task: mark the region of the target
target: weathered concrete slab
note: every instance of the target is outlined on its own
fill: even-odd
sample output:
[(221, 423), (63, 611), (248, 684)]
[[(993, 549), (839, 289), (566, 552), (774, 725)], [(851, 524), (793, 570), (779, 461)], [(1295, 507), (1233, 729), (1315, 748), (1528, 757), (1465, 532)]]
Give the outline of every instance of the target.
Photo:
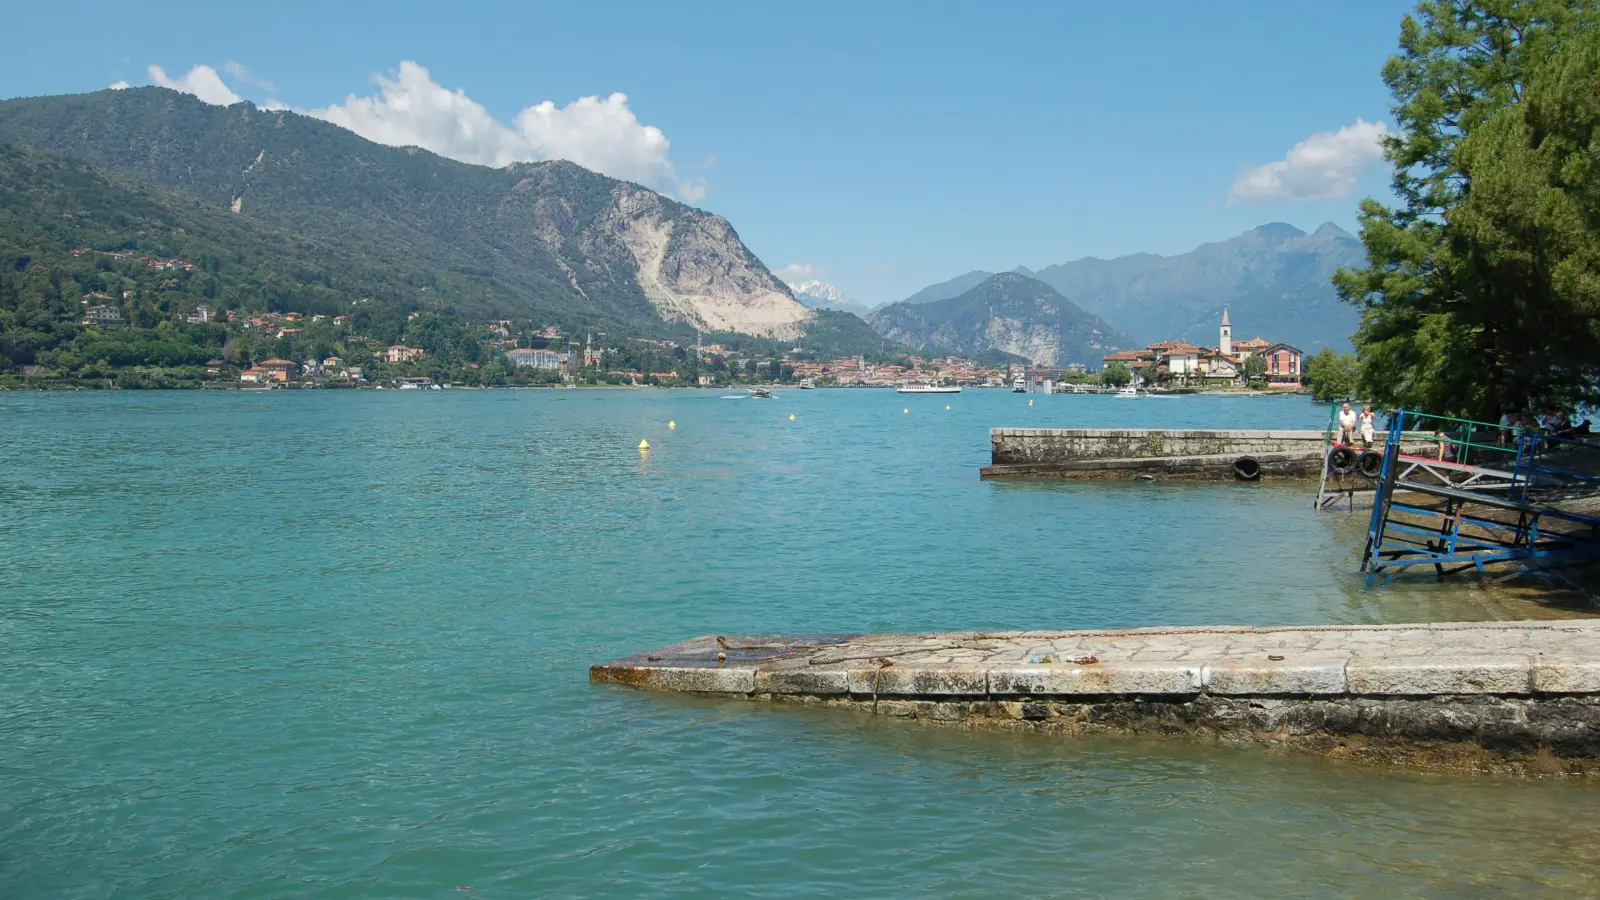
[(878, 715), (973, 725), (1047, 727), (1074, 733), (1097, 730), (1203, 734), (1230, 739), (1281, 742), (1339, 755), (1369, 756), (1475, 768), (1523, 770), (1558, 758), (1554, 771), (1600, 771), (1600, 620), (1317, 627), (1146, 628), (1117, 631), (1063, 631), (703, 636), (590, 668), (594, 682), (781, 702), (809, 702), (869, 709)]
[[(1325, 431), (1318, 430), (1122, 429), (995, 428), (991, 430), (991, 464), (979, 470), (984, 478), (1053, 478), (1083, 480), (1123, 480), (1138, 476), (1167, 480), (1234, 480), (1234, 464), (1243, 457), (1251, 457), (1259, 465), (1261, 479), (1312, 479), (1321, 473), (1323, 455), (1327, 450)], [(1411, 453), (1432, 449), (1427, 443), (1406, 444)], [(1388, 433), (1378, 433), (1375, 446), (1380, 447)]]

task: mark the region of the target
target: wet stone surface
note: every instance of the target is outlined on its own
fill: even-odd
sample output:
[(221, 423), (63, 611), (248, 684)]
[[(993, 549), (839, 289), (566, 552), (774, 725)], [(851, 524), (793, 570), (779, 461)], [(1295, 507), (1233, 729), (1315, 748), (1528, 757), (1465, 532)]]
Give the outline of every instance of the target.
[(708, 635), (592, 667), (591, 680), (657, 690), (729, 695), (764, 701), (818, 703), (861, 709), (878, 715), (953, 724), (1043, 728), (1071, 733), (1105, 731), (1175, 733), (1287, 744), (1328, 754), (1483, 770), (1593, 771), (1600, 756), (1600, 621), (1576, 621), (1311, 627), (1150, 628), (1119, 631), (958, 632), (910, 634)]

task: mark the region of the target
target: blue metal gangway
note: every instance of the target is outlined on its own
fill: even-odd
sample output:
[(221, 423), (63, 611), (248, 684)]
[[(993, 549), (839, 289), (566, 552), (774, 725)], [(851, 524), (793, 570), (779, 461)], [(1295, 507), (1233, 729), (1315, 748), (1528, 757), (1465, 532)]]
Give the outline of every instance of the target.
[[(1401, 409), (1390, 414), (1361, 571), (1373, 580), (1391, 581), (1413, 566), (1430, 565), (1439, 576), (1474, 568), (1485, 578), (1490, 565), (1512, 565), (1508, 578), (1531, 571), (1578, 563), (1600, 556), (1600, 518), (1552, 506), (1554, 502), (1600, 489), (1600, 470), (1600, 449), (1584, 441), (1555, 437), (1524, 428), (1505, 427)], [(1438, 452), (1424, 455), (1416, 449), (1436, 446)]]

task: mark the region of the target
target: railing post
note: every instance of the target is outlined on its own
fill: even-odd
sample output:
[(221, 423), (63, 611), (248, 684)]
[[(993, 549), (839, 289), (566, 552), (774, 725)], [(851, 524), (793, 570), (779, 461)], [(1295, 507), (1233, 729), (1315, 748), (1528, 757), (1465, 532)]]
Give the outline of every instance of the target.
[[(1512, 474), (1511, 487), (1507, 494), (1515, 494), (1518, 490), (1527, 436), (1525, 428), (1521, 434), (1513, 433), (1517, 446), (1517, 454)], [(1526, 482), (1521, 482), (1521, 500), (1526, 503), (1527, 491)]]
[(1405, 422), (1405, 410), (1394, 410), (1390, 415), (1383, 460), (1378, 481), (1374, 493), (1373, 509), (1361, 570), (1363, 574), (1376, 574), (1377, 558), (1381, 549), (1387, 514), (1387, 509), (1398, 467), (1398, 453)]

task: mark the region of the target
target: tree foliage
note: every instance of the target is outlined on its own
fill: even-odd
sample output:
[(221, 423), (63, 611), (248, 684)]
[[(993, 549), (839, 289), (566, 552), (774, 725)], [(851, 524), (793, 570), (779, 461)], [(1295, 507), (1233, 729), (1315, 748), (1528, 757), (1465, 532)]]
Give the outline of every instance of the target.
[(1337, 354), (1330, 348), (1325, 348), (1316, 355), (1305, 361), (1303, 377), (1315, 400), (1324, 402), (1352, 398), (1358, 389), (1358, 370), (1356, 358), (1349, 354)]
[(1482, 417), (1503, 406), (1553, 405), (1596, 399), (1600, 389), (1600, 74), (1600, 9), (1590, 0), (1425, 0), (1401, 25), (1401, 53), (1389, 60), (1382, 75), (1394, 94), (1398, 132), (1385, 141), (1400, 204), (1393, 209), (1368, 199), (1360, 214), (1369, 267), (1339, 272), (1334, 281), (1342, 297), (1363, 307), (1363, 322), (1357, 334), (1361, 392), (1379, 402)]
[(1104, 385), (1114, 387), (1121, 387), (1131, 383), (1133, 379), (1133, 374), (1129, 367), (1120, 362), (1112, 362), (1105, 366), (1101, 374), (1101, 381)]

